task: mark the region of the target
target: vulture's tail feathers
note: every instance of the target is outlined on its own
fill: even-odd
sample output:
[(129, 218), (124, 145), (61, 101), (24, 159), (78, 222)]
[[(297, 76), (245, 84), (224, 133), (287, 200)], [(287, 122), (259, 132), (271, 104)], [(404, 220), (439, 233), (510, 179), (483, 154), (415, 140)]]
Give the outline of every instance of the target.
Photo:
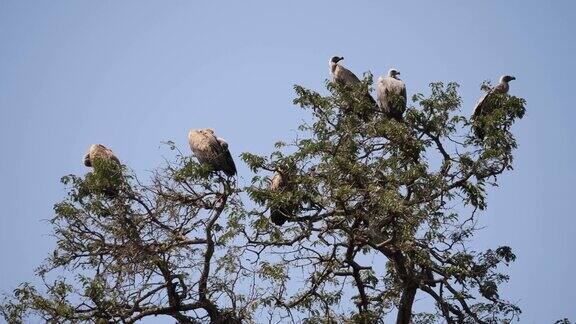
[(277, 225), (278, 226), (282, 226), (288, 219), (282, 209), (272, 209), (271, 212), (270, 217), (273, 223)]

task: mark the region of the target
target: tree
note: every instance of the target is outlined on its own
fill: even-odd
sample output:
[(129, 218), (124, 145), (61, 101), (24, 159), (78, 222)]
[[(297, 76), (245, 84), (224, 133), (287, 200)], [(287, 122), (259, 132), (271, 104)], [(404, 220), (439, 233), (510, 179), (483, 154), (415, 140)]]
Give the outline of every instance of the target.
[[(295, 104), (312, 113), (310, 120), (299, 125), (299, 137), (289, 144), (278, 142), (269, 157), (245, 153), (241, 155), (255, 175), (245, 188), (178, 151), (172, 142), (168, 144), (176, 153), (175, 160), (156, 170), (147, 185), (125, 167), (117, 196), (104, 195), (97, 187), (106, 173), (64, 177), (62, 182), (70, 188), (67, 199), (55, 205), (55, 215), (51, 221), (57, 243), (55, 251), (37, 271), (46, 286), (42, 291), (26, 282), (5, 298), (0, 310), (8, 322), (18, 322), (30, 314), (51, 321), (133, 322), (148, 316), (167, 315), (183, 323), (210, 322), (215, 323), (260, 322), (265, 318), (330, 323), (334, 322), (381, 323), (386, 315), (396, 311), (396, 323), (429, 322), (442, 319), (449, 323), (500, 323), (518, 318), (520, 308), (500, 297), (499, 286), (509, 278), (500, 269), (516, 259), (510, 247), (501, 246), (485, 251), (474, 251), (470, 245), (479, 212), (486, 208), (486, 187), (498, 184), (498, 175), (512, 169), (513, 151), (517, 145), (510, 128), (524, 113), (524, 99), (501, 94), (492, 112), (483, 119), (485, 138), (481, 141), (470, 132), (470, 118), (459, 114), (461, 103), (457, 84), (431, 83), (429, 95), (415, 94), (403, 120), (390, 119), (365, 96), (373, 81), (369, 74), (353, 89), (327, 82), (328, 96), (297, 86)], [(417, 292), (432, 298), (437, 309), (430, 313), (416, 312), (413, 306)], [(290, 183), (281, 190), (269, 188), (271, 179), (276, 170), (291, 170)], [(279, 227), (270, 222), (269, 210), (291, 210), (287, 223)], [(67, 275), (53, 276), (55, 269), (64, 270)]]

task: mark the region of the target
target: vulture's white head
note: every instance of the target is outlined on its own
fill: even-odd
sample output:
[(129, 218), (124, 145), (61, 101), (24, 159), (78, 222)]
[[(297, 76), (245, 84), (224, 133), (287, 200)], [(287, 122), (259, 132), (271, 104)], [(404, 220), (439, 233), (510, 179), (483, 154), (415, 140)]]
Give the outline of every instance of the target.
[(400, 73), (397, 69), (393, 68), (389, 70), (388, 75), (388, 76), (393, 78), (398, 79), (398, 77), (396, 76), (400, 75)]
[(331, 65), (332, 64), (336, 64), (340, 61), (344, 59), (344, 57), (333, 56), (330, 60)]
[(504, 75), (500, 78), (500, 83), (507, 83), (511, 81), (517, 79), (514, 76)]
[(199, 131), (206, 135), (214, 135), (214, 130), (210, 128), (205, 128), (207, 129), (203, 129)]

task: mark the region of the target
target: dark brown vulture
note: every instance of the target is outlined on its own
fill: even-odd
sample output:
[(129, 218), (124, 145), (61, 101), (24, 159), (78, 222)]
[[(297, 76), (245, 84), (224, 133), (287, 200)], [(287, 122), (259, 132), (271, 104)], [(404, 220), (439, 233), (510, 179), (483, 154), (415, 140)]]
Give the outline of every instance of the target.
[[(334, 82), (336, 82), (342, 85), (347, 87), (351, 87), (359, 83), (360, 83), (360, 79), (352, 72), (339, 64), (337, 63), (345, 58), (342, 57), (334, 56), (329, 60), (330, 71)], [(364, 95), (368, 101), (375, 105), (377, 103), (372, 96), (368, 92)]]
[(481, 97), (476, 106), (473, 113), (472, 117), (473, 125), (473, 129), (475, 134), (479, 139), (483, 139), (485, 135), (483, 126), (481, 122), (477, 118), (481, 116), (485, 116), (491, 112), (495, 108), (493, 103), (494, 95), (503, 94), (507, 94), (509, 90), (509, 82), (516, 79), (514, 76), (505, 75), (500, 78), (499, 84), (495, 86), (492, 90), (488, 91), (485, 95)]
[(379, 77), (377, 84), (377, 96), (379, 105), (386, 115), (397, 120), (402, 120), (404, 111), (406, 110), (407, 98), (405, 83), (399, 79), (400, 72), (395, 69), (390, 69), (387, 77)]
[(228, 143), (223, 139), (216, 137), (212, 129), (201, 129), (197, 130), (191, 130), (188, 135), (189, 146), (200, 163), (212, 166), (215, 171), (223, 171), (228, 176), (234, 176), (237, 172), (235, 164), (228, 148)]

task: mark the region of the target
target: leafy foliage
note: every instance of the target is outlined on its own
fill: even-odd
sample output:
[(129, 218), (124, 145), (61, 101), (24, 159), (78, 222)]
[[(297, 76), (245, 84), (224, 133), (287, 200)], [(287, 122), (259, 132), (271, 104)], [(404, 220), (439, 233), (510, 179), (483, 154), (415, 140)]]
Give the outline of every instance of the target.
[[(345, 87), (327, 81), (328, 95), (297, 86), (295, 104), (311, 114), (310, 121), (301, 123), (297, 139), (289, 143), (278, 142), (270, 155), (241, 154), (254, 176), (244, 188), (177, 151), (173, 143), (167, 145), (176, 152), (175, 160), (153, 171), (149, 184), (144, 184), (125, 167), (103, 160), (94, 162), (94, 170), (83, 177), (69, 174), (61, 180), (69, 189), (67, 198), (56, 204), (51, 222), (58, 247), (36, 271), (46, 289), (25, 283), (5, 298), (0, 311), (8, 322), (22, 322), (30, 315), (52, 322), (134, 322), (148, 316), (166, 315), (185, 323), (208, 321), (215, 323), (251, 322), (266, 317), (273, 321), (379, 323), (395, 309), (398, 323), (431, 323), (442, 319), (447, 322), (501, 323), (517, 318), (521, 309), (501, 297), (501, 285), (509, 279), (501, 270), (516, 258), (509, 246), (475, 252), (469, 243), (477, 229), (478, 211), (487, 208), (486, 187), (497, 185), (497, 176), (512, 168), (513, 150), (518, 146), (510, 129), (516, 120), (523, 117), (525, 100), (507, 95), (495, 97), (494, 110), (480, 121), (486, 136), (482, 141), (470, 132), (471, 120), (460, 113), (462, 103), (456, 83), (431, 83), (429, 94), (415, 94), (402, 120), (392, 119), (365, 96), (373, 81), (369, 73), (356, 87)], [(426, 295), (436, 303), (435, 313), (417, 313), (412, 308), (417, 293)], [(272, 175), (279, 170), (290, 170), (290, 185), (278, 190), (270, 189)], [(270, 223), (270, 209), (283, 207), (292, 213), (283, 228)]]
[[(291, 155), (277, 150), (268, 157), (245, 155), (243, 160), (257, 173), (247, 191), (256, 202), (267, 207), (287, 197), (299, 197), (301, 207), (280, 235), (275, 227), (256, 227), (249, 241), (255, 248), (265, 246), (273, 254), (280, 254), (287, 268), (304, 272), (305, 288), (291, 294), (286, 288), (302, 282), (288, 277), (277, 279), (274, 295), (277, 304), (287, 309), (299, 309), (309, 312), (309, 318), (331, 318), (356, 322), (374, 322), (381, 319), (394, 307), (398, 309), (398, 323), (405, 323), (413, 315), (412, 306), (416, 292), (421, 291), (437, 302), (437, 314), (422, 314), (423, 323), (439, 316), (450, 322), (470, 321), (494, 323), (515, 318), (521, 310), (499, 297), (498, 286), (509, 278), (499, 273), (499, 267), (516, 259), (509, 246), (481, 252), (470, 251), (467, 243), (476, 230), (476, 212), (486, 208), (486, 185), (496, 185), (498, 175), (512, 168), (512, 151), (517, 145), (510, 128), (524, 113), (524, 100), (510, 96), (500, 96), (493, 115), (487, 116), (485, 141), (481, 141), (469, 132), (470, 118), (458, 114), (462, 101), (457, 92), (458, 84), (432, 83), (429, 96), (417, 93), (412, 99), (415, 105), (408, 108), (403, 121), (392, 119), (379, 109), (360, 100), (371, 82), (370, 75), (357, 88), (349, 89), (328, 82), (328, 96), (297, 86), (295, 103), (313, 115), (313, 122), (300, 124), (301, 135), (291, 145)], [(269, 172), (285, 160), (294, 161), (298, 167), (297, 184), (291, 192), (278, 197), (268, 191)], [(345, 297), (354, 301), (358, 311), (351, 314), (337, 313), (336, 306)], [(266, 209), (251, 212), (260, 216), (252, 224), (265, 224)], [(357, 293), (353, 294), (345, 287), (351, 282)], [(386, 267), (380, 266), (373, 260), (386, 260)]]

